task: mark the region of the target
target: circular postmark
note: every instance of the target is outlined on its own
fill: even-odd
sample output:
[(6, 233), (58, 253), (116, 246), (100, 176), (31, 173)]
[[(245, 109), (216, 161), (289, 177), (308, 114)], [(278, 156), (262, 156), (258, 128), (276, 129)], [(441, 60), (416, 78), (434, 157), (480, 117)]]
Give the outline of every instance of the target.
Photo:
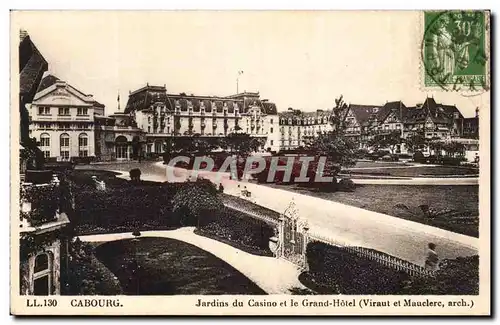
[(487, 25), (485, 12), (481, 11), (429, 11), (424, 13), (424, 32), (421, 51), (424, 73), (424, 87), (439, 88), (446, 91), (462, 92), (466, 96), (478, 95), (489, 90), (487, 40)]

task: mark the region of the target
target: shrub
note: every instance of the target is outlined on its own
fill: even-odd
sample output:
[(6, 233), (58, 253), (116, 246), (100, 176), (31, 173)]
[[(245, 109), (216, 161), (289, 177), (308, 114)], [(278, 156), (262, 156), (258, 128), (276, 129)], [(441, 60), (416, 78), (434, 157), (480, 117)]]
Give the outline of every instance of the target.
[(339, 191), (348, 192), (354, 192), (356, 187), (354, 183), (351, 179), (346, 178), (342, 178), (344, 179), (341, 179), (337, 186), (337, 190)]
[(356, 153), (356, 158), (360, 159), (369, 157), (369, 151), (366, 149), (359, 149)]
[(230, 208), (225, 208), (217, 214), (213, 220), (201, 226), (201, 230), (209, 233), (221, 238), (226, 239), (244, 246), (251, 248), (269, 251), (269, 240), (274, 234), (274, 229), (263, 221), (254, 218), (241, 211), (234, 210)]
[(464, 157), (442, 157), (441, 162), (442, 165), (457, 166), (461, 165), (461, 162), (466, 161), (466, 158)]
[(129, 182), (125, 182), (121, 187), (117, 188), (110, 187), (105, 195), (91, 187), (87, 188), (82, 188), (75, 192), (75, 203), (76, 207), (75, 216), (72, 220), (72, 222), (80, 233), (93, 233), (98, 232), (101, 228), (101, 232), (110, 231), (114, 231), (119, 227), (124, 227), (123, 231), (131, 231), (150, 224), (159, 227), (177, 227), (180, 225), (178, 221), (172, 213), (172, 200), (175, 194), (183, 184), (179, 183), (170, 184), (170, 183), (150, 185), (137, 184), (129, 185)]
[(207, 223), (214, 217), (214, 215), (221, 211), (223, 207), (222, 201), (217, 196), (217, 190), (214, 184), (206, 180), (198, 180), (193, 183), (186, 183), (175, 195), (173, 199), (173, 212), (176, 216), (175, 218), (179, 220), (181, 225), (186, 226), (195, 226)]
[(416, 151), (413, 156), (414, 163), (415, 162), (420, 163), (426, 163), (426, 159), (424, 155), (421, 151)]
[(426, 277), (410, 279), (406, 285), (401, 291), (400, 294), (421, 295), (475, 295), (479, 294), (479, 257), (476, 255), (468, 257), (459, 257), (455, 259), (445, 259), (440, 264), (440, 268), (436, 273), (435, 277)]
[(327, 282), (320, 284), (334, 287), (344, 294), (393, 294), (400, 291), (402, 283), (407, 277), (405, 274), (390, 268), (381, 265), (374, 261), (363, 258), (340, 247), (337, 247), (318, 242), (312, 242), (307, 245), (306, 253), (309, 266), (310, 274), (319, 279)]
[(140, 169), (136, 168), (129, 170), (129, 173), (131, 181), (136, 182), (140, 182), (140, 179), (141, 173)]
[(327, 192), (329, 193), (334, 192), (338, 190), (338, 185), (336, 177), (333, 177), (333, 178), (332, 182), (311, 183), (305, 185), (316, 188), (320, 191), (323, 192)]
[(132, 235), (136, 237), (141, 236), (141, 234), (139, 230), (136, 230), (132, 232)]

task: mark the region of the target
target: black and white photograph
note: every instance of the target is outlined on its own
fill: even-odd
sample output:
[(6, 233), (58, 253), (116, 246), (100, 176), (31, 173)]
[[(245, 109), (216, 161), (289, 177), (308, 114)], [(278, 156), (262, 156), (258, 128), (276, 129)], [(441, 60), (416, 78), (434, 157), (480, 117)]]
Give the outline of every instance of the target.
[(29, 11), (11, 11), (11, 212), (11, 313), (26, 315), (334, 315), (338, 314), (431, 315), (486, 315), (490, 313), (490, 12), (469, 10), (430, 11)]

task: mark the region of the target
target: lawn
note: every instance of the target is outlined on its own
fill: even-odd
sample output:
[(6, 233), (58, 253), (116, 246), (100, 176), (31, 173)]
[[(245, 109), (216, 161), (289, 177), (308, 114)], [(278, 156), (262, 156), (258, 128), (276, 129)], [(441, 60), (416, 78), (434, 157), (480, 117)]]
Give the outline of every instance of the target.
[[(311, 189), (299, 187), (295, 185), (275, 185), (271, 186), (321, 198), (405, 219), (472, 236), (478, 236), (478, 219), (479, 213), (478, 208), (479, 202), (477, 185), (449, 186), (426, 186), (390, 185), (356, 185), (355, 192), (322, 192)], [(428, 206), (432, 216), (431, 218), (422, 213), (420, 206)]]
[[(176, 240), (165, 238), (154, 238), (148, 237), (135, 240), (122, 240), (105, 243), (96, 248), (95, 253), (99, 260), (117, 276), (126, 295), (209, 295), (234, 294), (266, 294), (263, 290), (230, 265), (211, 254), (195, 246)], [(132, 276), (131, 266), (136, 258), (138, 267), (137, 276)]]
[[(381, 168), (354, 169), (350, 170), (350, 175), (376, 175), (383, 176), (406, 177), (429, 177), (457, 175), (471, 176), (479, 173), (478, 169), (462, 167), (442, 166), (431, 166), (409, 167), (393, 165), (391, 168), (382, 168), (390, 166), (380, 166)], [(342, 172), (345, 173), (349, 173), (348, 170)]]
[(357, 168), (361, 168), (378, 167), (376, 168), (385, 167), (402, 166), (406, 166), (410, 164), (402, 162), (394, 162), (374, 161), (367, 161), (361, 160), (363, 161), (357, 161), (355, 166), (353, 167)]

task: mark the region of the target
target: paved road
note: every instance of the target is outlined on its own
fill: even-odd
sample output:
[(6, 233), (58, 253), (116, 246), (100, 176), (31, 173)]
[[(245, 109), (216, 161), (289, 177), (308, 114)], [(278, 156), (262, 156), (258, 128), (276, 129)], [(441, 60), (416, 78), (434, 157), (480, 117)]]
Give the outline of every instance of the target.
[[(238, 193), (238, 185), (242, 188), (246, 186), (258, 204), (282, 213), (290, 201), (294, 199), (302, 217), (309, 222), (311, 234), (316, 234), (330, 239), (335, 242), (361, 246), (378, 250), (409, 261), (419, 265), (423, 265), (428, 243), (432, 242), (437, 245), (437, 252), (441, 258), (451, 258), (474, 255), (478, 253), (479, 243), (478, 239), (418, 223), (394, 217), (331, 201), (247, 182), (236, 182), (228, 179), (228, 174), (203, 172), (201, 176), (209, 178), (216, 183), (221, 182), (228, 194)], [(142, 172), (141, 178), (150, 180), (167, 181), (165, 166), (158, 164), (144, 163), (139, 166), (136, 162), (133, 167), (139, 167)], [(131, 169), (130, 164), (101, 166), (98, 167), (110, 170), (127, 171)], [(176, 175), (186, 177), (191, 172), (183, 169), (176, 169)]]
[[(289, 290), (293, 288), (298, 288), (305, 289), (298, 279), (300, 272), (296, 266), (291, 263), (281, 259), (250, 254), (218, 241), (192, 233), (195, 229), (192, 227), (185, 227), (176, 230), (156, 231), (145, 231), (141, 232), (141, 237), (160, 237), (176, 239), (196, 246), (214, 255), (228, 263), (255, 283), (268, 294), (290, 294)], [(79, 236), (80, 240), (87, 242), (104, 242), (134, 238), (130, 232), (127, 233), (101, 234), (97, 235)]]

